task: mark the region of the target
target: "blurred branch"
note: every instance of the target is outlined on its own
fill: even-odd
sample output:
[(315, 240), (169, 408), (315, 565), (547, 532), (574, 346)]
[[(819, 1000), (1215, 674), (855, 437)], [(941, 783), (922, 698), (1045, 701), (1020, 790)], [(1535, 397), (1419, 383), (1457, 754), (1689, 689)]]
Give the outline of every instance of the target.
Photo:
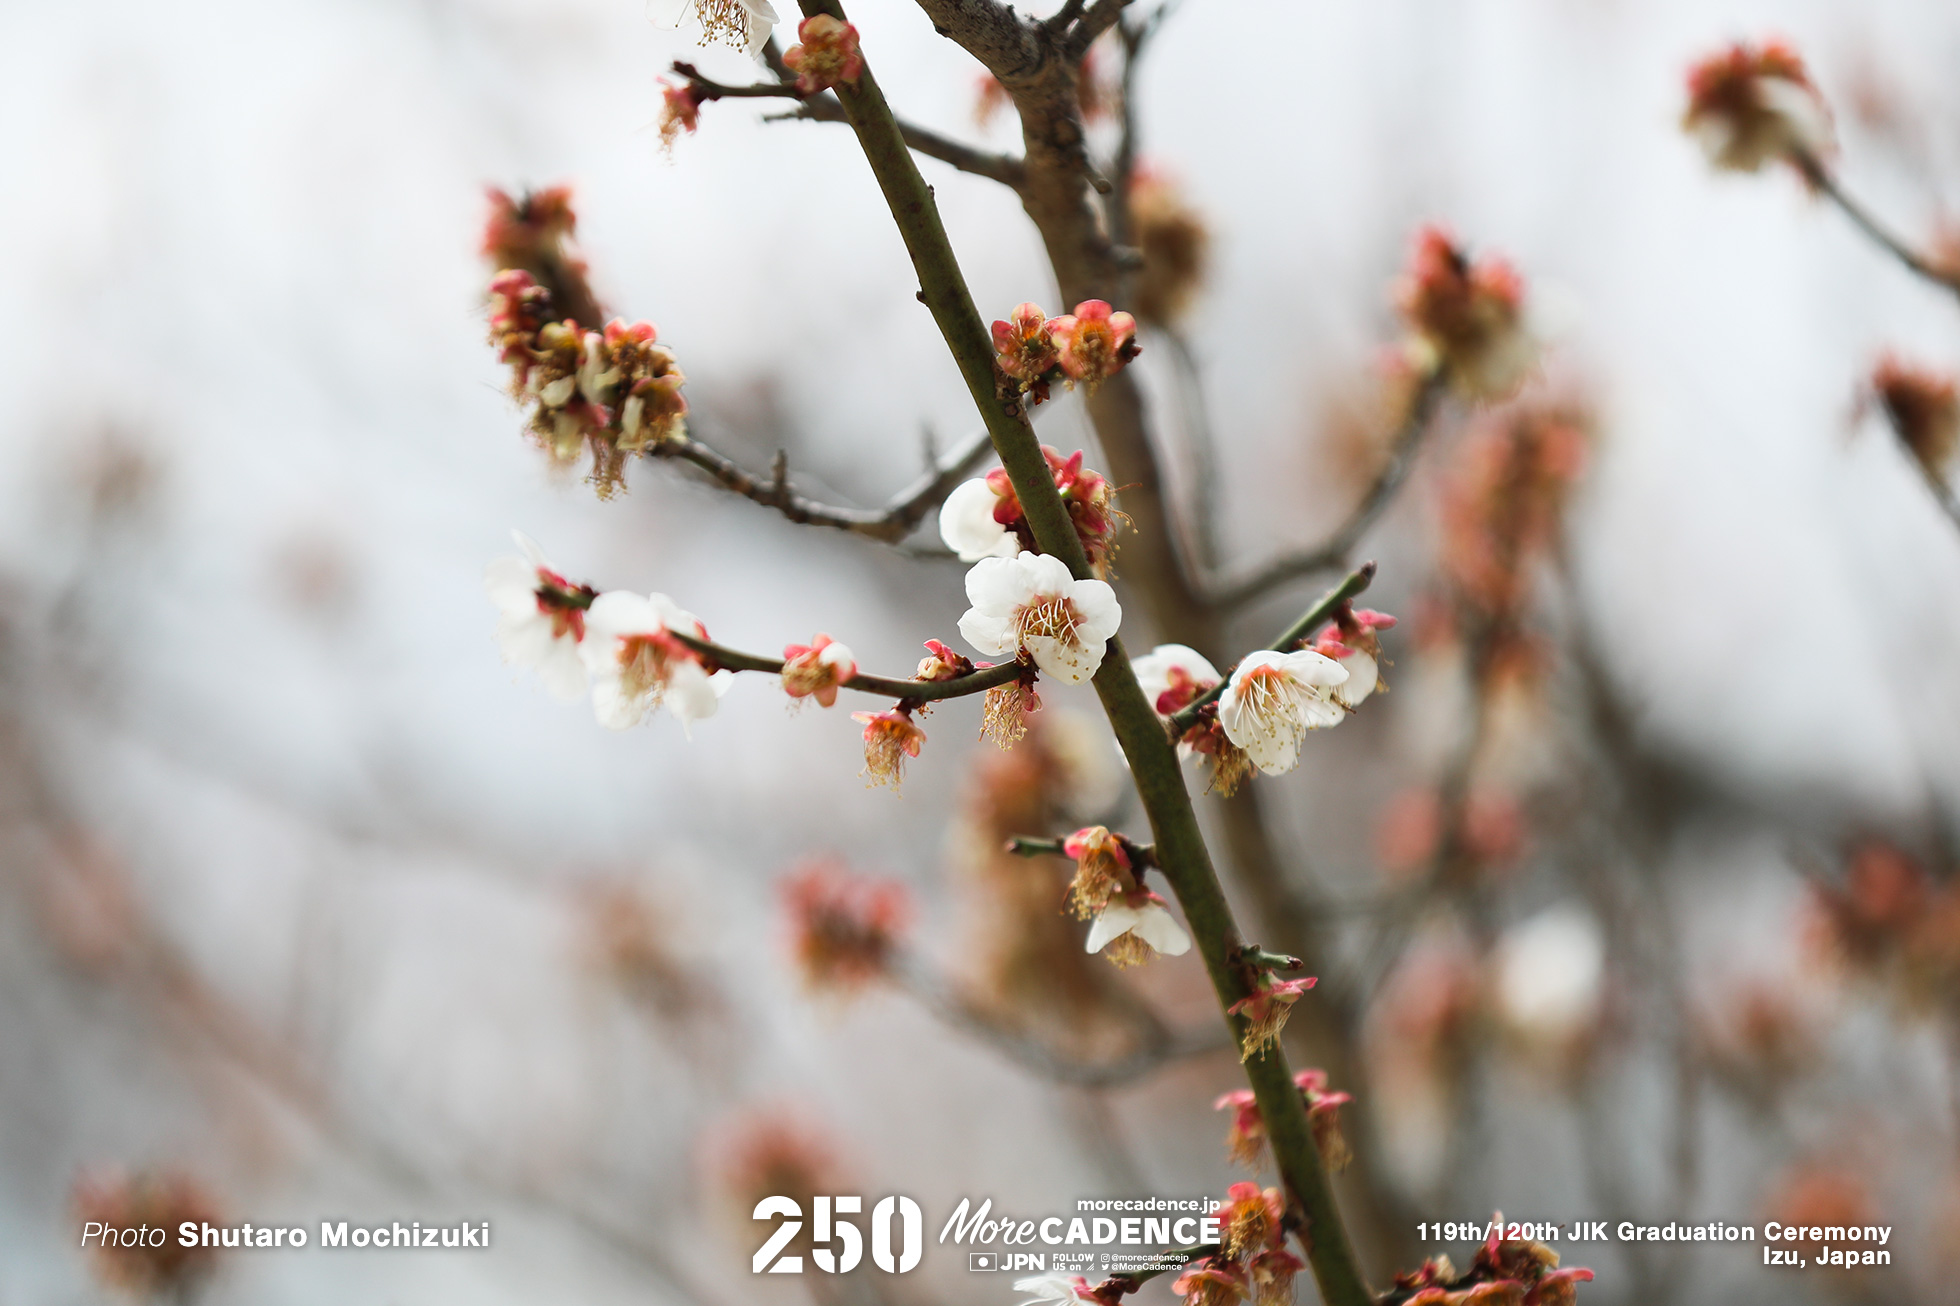
[[(930, 681), (859, 674), (840, 682), (843, 688), (912, 703), (935, 701), (971, 695), (1013, 682), (1030, 672), (1021, 662), (1010, 661), (994, 666), (980, 669), (951, 680)], [(784, 666), (782, 659), (744, 653), (670, 629), (667, 633), (677, 641), (710, 659), (721, 669), (780, 674)]]
[(1137, 1050), (1109, 1061), (1087, 1062), (1067, 1056), (1012, 1027), (909, 958), (900, 957), (890, 968), (897, 985), (944, 1023), (983, 1042), (1014, 1063), (1053, 1082), (1083, 1088), (1111, 1087), (1133, 1082), (1174, 1061), (1230, 1048), (1231, 1042), (1222, 1027), (1183, 1032), (1169, 1031), (1148, 1008), (1138, 1006), (1142, 1040)]
[(1834, 203), (1857, 228), (1916, 275), (1953, 293), (1960, 294), (1960, 271), (1943, 268), (1896, 235), (1845, 190), (1833, 172), (1815, 155), (1798, 150), (1791, 156), (1800, 172), (1813, 188)]
[(1211, 594), (1211, 602), (1228, 609), (1245, 604), (1300, 576), (1343, 565), (1362, 537), (1387, 508), (1411, 471), (1421, 446), (1432, 426), (1448, 381), (1440, 369), (1428, 375), (1417, 389), (1403, 423), (1393, 439), (1389, 458), (1345, 522), (1321, 544), (1277, 559), (1249, 575), (1223, 581)]
[(1095, 0), (1086, 9), (1067, 36), (1064, 46), (1065, 55), (1078, 63), (1086, 55), (1090, 46), (1105, 32), (1117, 24), (1123, 12), (1133, 0)]
[(688, 437), (655, 445), (648, 450), (648, 456), (679, 459), (701, 468), (732, 492), (774, 509), (793, 522), (839, 529), (887, 543), (896, 543), (911, 533), (992, 449), (990, 439), (984, 431), (963, 445), (946, 464), (931, 467), (921, 478), (880, 509), (856, 509), (823, 504), (798, 495), (788, 486), (786, 455), (779, 453), (768, 480), (760, 479), (706, 444)]

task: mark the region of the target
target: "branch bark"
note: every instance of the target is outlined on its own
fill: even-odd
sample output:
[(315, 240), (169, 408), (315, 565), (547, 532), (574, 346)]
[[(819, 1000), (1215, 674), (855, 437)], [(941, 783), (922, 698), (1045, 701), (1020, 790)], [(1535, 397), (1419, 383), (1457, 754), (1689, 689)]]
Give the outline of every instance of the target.
[[(839, 87), (839, 95), (920, 276), (922, 295), (962, 371), (1040, 547), (1086, 579), (1091, 573), (1084, 551), (1047, 469), (1038, 440), (1019, 403), (997, 391), (991, 341), (976, 310), (934, 203), (869, 69), (857, 85)], [(1246, 1022), (1223, 1011), (1249, 995), (1251, 977), (1234, 962), (1243, 941), (1213, 869), (1176, 753), (1135, 676), (1119, 638), (1111, 638), (1094, 684), (1130, 767), (1151, 826), (1161, 868), (1185, 912), (1233, 1039), (1243, 1039)], [(1372, 1297), (1361, 1273), (1283, 1051), (1276, 1048), (1244, 1064), (1284, 1182), (1306, 1219), (1302, 1237), (1313, 1272), (1327, 1306), (1371, 1306)], [(998, 12), (998, 6), (975, 0), (921, 0), (928, 10)], [(845, 18), (838, 0), (800, 0), (804, 14)], [(1086, 166), (1072, 95), (1063, 98), (1062, 115), (1075, 125), (1073, 154)], [(1009, 15), (1015, 33), (1026, 39), (1031, 31)], [(1038, 163), (1031, 150), (1028, 167), (1032, 184)], [(1016, 83), (1003, 76), (1012, 95)]]
[[(953, 680), (931, 681), (860, 674), (841, 682), (841, 687), (903, 702), (919, 703), (968, 696), (1013, 682), (1026, 672), (1017, 661), (981, 669)], [(712, 659), (719, 669), (780, 674), (785, 664), (782, 659), (750, 654), (671, 630), (667, 633), (687, 647)]]

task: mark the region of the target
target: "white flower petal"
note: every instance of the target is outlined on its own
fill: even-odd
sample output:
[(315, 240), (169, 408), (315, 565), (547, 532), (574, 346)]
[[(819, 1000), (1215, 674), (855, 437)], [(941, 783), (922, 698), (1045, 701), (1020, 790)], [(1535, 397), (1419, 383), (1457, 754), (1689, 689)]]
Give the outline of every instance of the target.
[(1022, 641), (1027, 651), (1043, 674), (1070, 684), (1080, 684), (1092, 678), (1100, 666), (1105, 648), (1103, 640), (1088, 646), (1075, 639), (1063, 640), (1050, 636), (1030, 636)]
[(1292, 679), (1303, 685), (1329, 687), (1343, 684), (1349, 676), (1342, 662), (1312, 650), (1299, 650), (1291, 653), (1273, 655), (1264, 665), (1277, 665)]
[(592, 698), (595, 716), (599, 724), (611, 729), (622, 730), (638, 725), (644, 720), (648, 704), (645, 696), (625, 693), (617, 676), (607, 677), (595, 677), (592, 687)]
[(1093, 923), (1085, 944), (1085, 950), (1091, 954), (1099, 952), (1109, 943), (1121, 935), (1130, 931), (1138, 922), (1139, 913), (1121, 901), (1115, 901), (1106, 906)]
[(1069, 1276), (1057, 1274), (1019, 1279), (1013, 1283), (1014, 1292), (1032, 1294), (1017, 1306), (1069, 1306), (1077, 1300), (1074, 1280)]
[(855, 665), (855, 659), (851, 650), (843, 644), (834, 641), (823, 649), (818, 658), (820, 664), (841, 670)]
[(1018, 630), (1011, 616), (994, 616), (976, 607), (968, 610), (959, 620), (958, 628), (963, 639), (980, 652), (995, 656), (1011, 654), (1018, 650)]
[(580, 655), (580, 645), (569, 639), (550, 640), (551, 647), (534, 665), (548, 692), (560, 702), (575, 702), (585, 694), (588, 684), (588, 674)]
[(537, 567), (524, 559), (507, 555), (492, 560), (486, 567), (484, 574), (484, 587), (487, 594), (503, 611), (512, 615), (537, 612), (536, 591), (539, 581)]
[(1068, 595), (1079, 619), (1076, 636), (1085, 644), (1101, 645), (1118, 632), (1121, 622), (1122, 612), (1112, 587), (1101, 580), (1071, 580)]
[(1155, 902), (1149, 902), (1138, 912), (1139, 920), (1130, 931), (1162, 955), (1175, 956), (1184, 954), (1191, 947), (1191, 940), (1165, 907)]
[(1349, 675), (1342, 684), (1334, 688), (1333, 695), (1337, 701), (1350, 708), (1357, 708), (1370, 696), (1377, 686), (1379, 675), (1377, 660), (1370, 654), (1357, 649), (1339, 661)]
[(1157, 645), (1150, 653), (1132, 660), (1132, 669), (1144, 693), (1153, 706), (1170, 687), (1173, 671), (1181, 671), (1199, 685), (1216, 682), (1221, 678), (1211, 663), (1195, 650), (1180, 644)]
[[(1062, 596), (1070, 596), (1072, 587), (1078, 583), (1062, 560), (1052, 555), (1022, 551), (1016, 560), (1022, 572), (1027, 578), (1031, 593)], [(1101, 582), (1085, 582), (1092, 584), (1102, 584), (1106, 591), (1109, 587)], [(1110, 591), (1112, 603), (1114, 591)]]
[(967, 480), (955, 488), (942, 504), (939, 516), (941, 540), (965, 562), (976, 562), (987, 557), (1013, 557), (1020, 549), (1014, 535), (993, 518), (993, 513), (1000, 500), (984, 478)]
[(1010, 616), (1033, 597), (1034, 591), (1027, 572), (1015, 557), (989, 557), (979, 561), (970, 569), (965, 579), (965, 588), (969, 602), (975, 608), (998, 616)]

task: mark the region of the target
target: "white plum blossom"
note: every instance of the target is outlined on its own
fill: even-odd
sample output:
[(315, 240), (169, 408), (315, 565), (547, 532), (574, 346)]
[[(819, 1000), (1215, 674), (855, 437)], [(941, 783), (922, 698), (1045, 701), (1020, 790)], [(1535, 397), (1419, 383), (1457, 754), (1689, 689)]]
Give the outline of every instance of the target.
[(717, 40), (742, 48), (751, 57), (755, 56), (769, 40), (774, 26), (780, 19), (768, 0), (648, 0), (648, 15), (656, 25), (669, 28), (699, 25), (703, 44)]
[(1190, 938), (1169, 912), (1162, 898), (1148, 891), (1113, 898), (1096, 917), (1087, 937), (1085, 948), (1091, 954), (1100, 952), (1119, 939), (1130, 936), (1162, 955), (1175, 956), (1184, 954), (1192, 944)]
[(700, 621), (662, 594), (640, 595), (622, 590), (599, 594), (586, 614), (586, 638), (580, 651), (591, 677), (594, 712), (601, 725), (620, 730), (639, 724), (649, 711), (663, 704), (687, 729), (692, 721), (713, 715), (732, 675), (724, 670), (709, 676), (696, 653), (670, 635), (673, 629), (697, 638), (707, 638)]
[(1583, 1035), (1597, 1020), (1604, 987), (1605, 946), (1594, 917), (1575, 906), (1554, 907), (1506, 931), (1496, 950), (1496, 993), (1500, 1015), (1527, 1043), (1546, 1048), (1562, 1046)]
[(1099, 669), (1107, 642), (1118, 631), (1122, 613), (1111, 586), (1099, 580), (1077, 580), (1059, 558), (1024, 551), (1014, 558), (985, 558), (975, 564), (966, 577), (966, 591), (972, 606), (958, 622), (961, 635), (978, 650), (998, 656), (1027, 652), (1041, 673), (1073, 685), (1087, 680)]
[(1338, 659), (1340, 665), (1347, 673), (1347, 679), (1332, 689), (1333, 697), (1341, 705), (1350, 709), (1358, 708), (1378, 686), (1380, 675), (1378, 659), (1364, 650), (1352, 649)]
[(940, 509), (939, 525), (942, 541), (964, 562), (973, 563), (988, 557), (1012, 558), (1021, 550), (1017, 537), (995, 518), (994, 510), (1001, 501), (986, 478), (975, 478), (962, 483), (947, 496)]
[(1340, 724), (1347, 712), (1331, 693), (1348, 679), (1349, 672), (1333, 659), (1308, 649), (1289, 653), (1263, 650), (1249, 654), (1235, 669), (1219, 701), (1219, 720), (1229, 740), (1245, 752), (1260, 770), (1270, 775), (1287, 773), (1296, 765), (1305, 732)]
[(1177, 644), (1163, 644), (1155, 647), (1149, 654), (1133, 659), (1132, 669), (1144, 694), (1161, 717), (1167, 718), (1187, 706), (1196, 697), (1221, 679), (1217, 670), (1204, 656), (1188, 646)]
[(588, 676), (579, 652), (586, 633), (586, 609), (595, 596), (592, 587), (572, 584), (553, 569), (536, 543), (521, 532), (513, 531), (513, 537), (525, 556), (503, 556), (492, 561), (485, 570), (484, 589), (500, 610), (496, 635), (506, 662), (535, 669), (551, 694), (562, 701), (573, 701), (585, 694)]

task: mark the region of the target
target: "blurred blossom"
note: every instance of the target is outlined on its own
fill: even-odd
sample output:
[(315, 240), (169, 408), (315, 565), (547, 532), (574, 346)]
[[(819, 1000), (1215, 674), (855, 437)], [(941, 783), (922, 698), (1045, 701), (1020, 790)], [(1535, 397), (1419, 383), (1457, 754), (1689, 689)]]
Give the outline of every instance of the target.
[[(1865, 1179), (1853, 1167), (1835, 1160), (1813, 1159), (1798, 1162), (1773, 1179), (1764, 1192), (1763, 1209), (1766, 1219), (1799, 1229), (1862, 1226), (1886, 1222), (1877, 1210)], [(1826, 1244), (1820, 1241), (1795, 1244), (1814, 1266)]]
[(1870, 839), (1852, 849), (1841, 885), (1819, 884), (1813, 889), (1811, 934), (1830, 955), (1857, 976), (1888, 986), (1908, 1008), (1921, 1010), (1950, 1001), (1960, 980), (1960, 882), (1951, 877), (1937, 884), (1917, 861), (1892, 844)]
[(1186, 198), (1183, 190), (1158, 169), (1141, 163), (1131, 177), (1129, 200), (1134, 243), (1143, 258), (1132, 299), (1135, 314), (1145, 322), (1173, 326), (1184, 316), (1203, 285), (1210, 236), (1204, 222)]
[(1560, 544), (1571, 491), (1584, 466), (1589, 421), (1572, 406), (1526, 404), (1500, 410), (1479, 420), (1454, 453), (1446, 470), (1442, 494), (1442, 566), (1457, 597), (1482, 621), (1516, 624), (1527, 606), (1535, 564)]
[(1509, 1032), (1532, 1054), (1564, 1062), (1578, 1055), (1598, 1024), (1604, 998), (1605, 945), (1593, 915), (1572, 905), (1549, 909), (1507, 930), (1494, 950), (1496, 1007)]
[(1420, 231), (1409, 269), (1396, 284), (1397, 304), (1413, 334), (1411, 353), (1424, 373), (1441, 368), (1455, 387), (1475, 400), (1502, 400), (1514, 394), (1537, 365), (1539, 348), (1526, 324), (1523, 281), (1509, 263), (1489, 255), (1474, 261), (1443, 229), (1432, 227)]
[(851, 993), (885, 974), (911, 915), (909, 896), (902, 885), (853, 874), (839, 862), (815, 860), (784, 877), (779, 888), (790, 921), (793, 952), (807, 988)]
[(1820, 1032), (1822, 1020), (1815, 1003), (1797, 991), (1793, 981), (1757, 977), (1737, 983), (1715, 994), (1697, 1026), (1700, 1049), (1718, 1073), (1760, 1107), (1768, 1104), (1798, 1079), (1818, 1066), (1823, 1050)]
[(1874, 367), (1871, 377), (1872, 392), (1891, 427), (1919, 465), (1931, 476), (1942, 477), (1960, 442), (1960, 397), (1953, 375), (1915, 366), (1888, 352)]
[(71, 1203), (77, 1222), (97, 1222), (115, 1230), (163, 1230), (168, 1234), (156, 1245), (95, 1245), (89, 1248), (94, 1269), (105, 1283), (140, 1300), (188, 1301), (217, 1268), (217, 1248), (181, 1245), (176, 1235), (179, 1223), (223, 1225), (213, 1197), (195, 1180), (178, 1171), (127, 1172), (112, 1170), (80, 1177), (74, 1186)]
[[(741, 1241), (745, 1257), (751, 1249), (752, 1213), (762, 1198), (787, 1195), (805, 1212), (812, 1211), (812, 1197), (851, 1191), (852, 1176), (842, 1166), (834, 1138), (790, 1105), (776, 1104), (750, 1107), (726, 1119), (707, 1135), (702, 1160), (714, 1191), (721, 1195), (724, 1215), (732, 1235)], [(808, 1221), (781, 1254), (808, 1257), (812, 1235)]]
[(1773, 160), (1826, 156), (1834, 145), (1829, 111), (1796, 51), (1782, 42), (1770, 41), (1761, 46), (1739, 43), (1694, 65), (1688, 73), (1689, 102), (1682, 126), (1700, 143), (1711, 165), (1724, 169), (1754, 173)]
[[(1377, 820), (1375, 852), (1385, 873), (1396, 879), (1433, 866), (1442, 846), (1442, 814), (1440, 796), (1434, 787), (1422, 786), (1403, 790), (1388, 801)], [(1515, 863), (1522, 853), (1527, 830), (1522, 810), (1516, 799), (1505, 793), (1475, 788), (1464, 797), (1457, 835), (1460, 853), (1477, 868), (1500, 868)]]

